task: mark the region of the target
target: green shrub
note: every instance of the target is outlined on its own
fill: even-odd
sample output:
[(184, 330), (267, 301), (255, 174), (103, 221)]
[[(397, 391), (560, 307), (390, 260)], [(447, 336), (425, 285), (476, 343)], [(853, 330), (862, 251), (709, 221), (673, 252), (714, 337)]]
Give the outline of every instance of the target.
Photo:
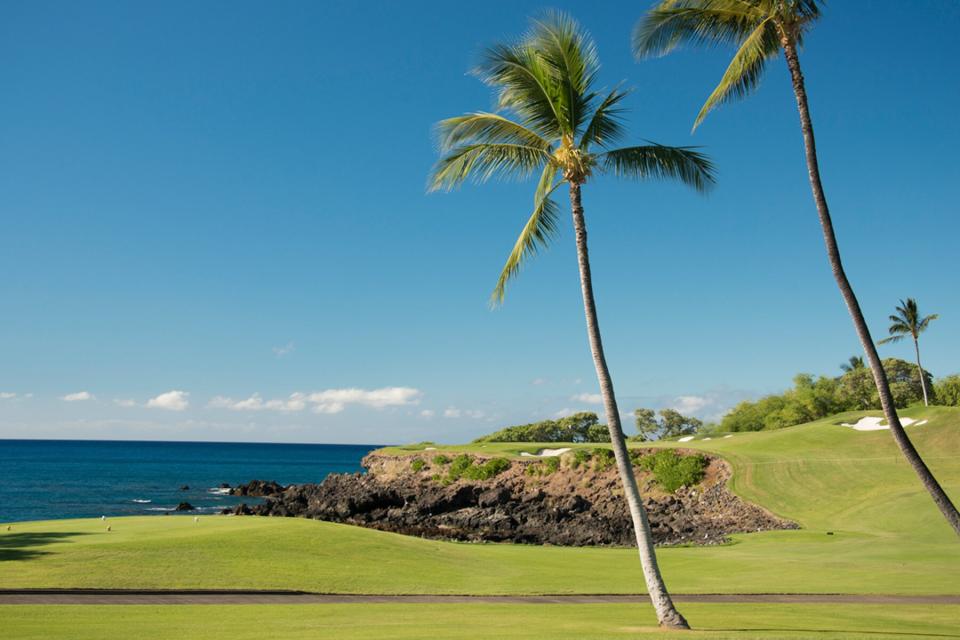
[(602, 472), (612, 467), (615, 462), (615, 456), (612, 450), (604, 448), (596, 448), (592, 450), (592, 457), (594, 461), (594, 465), (593, 467), (596, 472)]
[(699, 454), (683, 456), (674, 450), (668, 449), (644, 456), (640, 460), (639, 466), (653, 474), (655, 480), (664, 490), (672, 493), (683, 486), (692, 486), (698, 484), (704, 477), (707, 460), (705, 456)]
[(450, 463), (451, 461), (449, 457), (440, 453), (433, 458), (433, 464), (440, 466), (444, 466)]
[(948, 406), (960, 406), (960, 375), (953, 375), (945, 377), (936, 383), (934, 387), (934, 395), (936, 404)]
[(553, 474), (559, 470), (561, 461), (559, 456), (552, 456), (528, 465), (525, 471), (526, 474), (532, 476), (544, 476)]
[(505, 458), (493, 458), (481, 464), (467, 467), (462, 473), (462, 477), (472, 480), (487, 480), (507, 470), (511, 465), (510, 461)]
[(609, 433), (606, 426), (599, 424), (598, 416), (591, 412), (581, 412), (556, 420), (547, 420), (535, 423), (507, 427), (491, 434), (476, 439), (474, 443), (495, 442), (609, 442)]
[(571, 462), (571, 467), (575, 469), (591, 461), (592, 455), (589, 450), (583, 449), (577, 449), (573, 454)]
[(443, 484), (449, 484), (462, 478), (469, 480), (486, 480), (494, 477), (510, 468), (511, 464), (510, 460), (506, 458), (493, 458), (476, 465), (474, 458), (467, 454), (461, 454), (452, 460), (446, 475), (439, 478)]
[(415, 458), (410, 465), (413, 472), (419, 472), (426, 467), (426, 462), (419, 458)]

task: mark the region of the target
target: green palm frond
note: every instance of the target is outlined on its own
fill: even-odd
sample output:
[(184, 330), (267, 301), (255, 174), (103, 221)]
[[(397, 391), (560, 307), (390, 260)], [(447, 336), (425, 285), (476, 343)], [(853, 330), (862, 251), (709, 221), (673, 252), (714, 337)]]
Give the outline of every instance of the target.
[(745, 97), (758, 86), (767, 60), (778, 55), (780, 48), (779, 36), (773, 23), (769, 18), (760, 23), (752, 33), (745, 39), (726, 70), (720, 82), (705, 102), (697, 116), (693, 128), (699, 126), (709, 112), (717, 106), (731, 100)]
[(604, 98), (596, 108), (581, 138), (579, 146), (582, 150), (586, 150), (593, 145), (606, 146), (623, 136), (624, 130), (622, 115), (623, 109), (618, 106), (621, 101), (629, 95), (630, 91), (615, 88)]
[(555, 70), (552, 85), (566, 134), (574, 136), (588, 116), (593, 95), (591, 88), (599, 68), (599, 60), (595, 44), (586, 32), (568, 15), (553, 10), (533, 22), (534, 26), (526, 41), (528, 45), (536, 49), (543, 60)]
[(912, 337), (916, 340), (928, 327), (931, 322), (939, 318), (939, 314), (932, 314), (925, 317), (921, 317), (916, 299), (909, 298), (900, 301), (900, 305), (896, 306), (896, 314), (887, 317), (891, 323), (888, 329), (890, 336), (878, 342), (878, 344), (895, 343), (908, 336)]
[(545, 248), (557, 230), (559, 212), (556, 203), (549, 197), (561, 182), (554, 182), (558, 169), (550, 164), (543, 170), (534, 197), (534, 210), (521, 232), (505, 264), (491, 297), (491, 303), (495, 305), (503, 303), (507, 282), (518, 274), (520, 269), (527, 259), (536, 254), (540, 249)]
[(550, 156), (544, 149), (527, 145), (495, 143), (479, 143), (458, 147), (440, 159), (434, 169), (430, 182), (429, 191), (452, 190), (468, 179), (480, 184), (495, 176), (522, 179), (530, 176), (546, 162), (550, 162)]
[(440, 150), (449, 151), (459, 146), (477, 143), (492, 143), (515, 144), (539, 148), (549, 151), (550, 144), (536, 133), (524, 126), (498, 114), (482, 112), (476, 112), (443, 120), (437, 126)]
[(695, 45), (740, 44), (767, 16), (762, 8), (747, 0), (662, 0), (635, 27), (632, 40), (634, 54), (639, 59), (665, 55), (684, 42)]
[(767, 61), (777, 55), (786, 42), (794, 46), (802, 45), (805, 31), (820, 17), (819, 0), (662, 0), (636, 25), (633, 36), (633, 50), (638, 59), (668, 53), (682, 43), (697, 45), (734, 45), (738, 50), (721, 80), (699, 112), (694, 125), (694, 130), (712, 109), (721, 104), (746, 96), (758, 86)]
[(599, 155), (601, 167), (616, 176), (637, 179), (677, 179), (701, 192), (708, 190), (715, 182), (715, 167), (708, 157), (692, 148), (686, 147), (671, 147), (655, 144), (624, 148), (608, 151)]
[(487, 49), (480, 65), (473, 71), (484, 82), (498, 91), (498, 108), (513, 110), (520, 118), (524, 125), (548, 139), (558, 138), (564, 134), (562, 114), (558, 100), (554, 71), (534, 47), (525, 43), (518, 45), (496, 45)]

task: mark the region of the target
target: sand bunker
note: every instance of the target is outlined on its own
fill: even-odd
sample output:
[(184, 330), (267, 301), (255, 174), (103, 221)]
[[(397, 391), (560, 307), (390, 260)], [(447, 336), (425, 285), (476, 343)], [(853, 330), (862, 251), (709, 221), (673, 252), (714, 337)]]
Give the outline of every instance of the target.
[(681, 438), (680, 439), (679, 437), (678, 442), (686, 442), (694, 440), (694, 436), (686, 436)]
[(520, 456), (531, 457), (554, 457), (559, 456), (567, 452), (571, 451), (571, 448), (561, 448), (557, 449), (543, 449), (534, 454), (526, 452), (521, 452)]
[[(841, 423), (841, 426), (849, 427), (859, 431), (872, 431), (889, 429), (889, 425), (885, 424), (885, 418), (879, 417), (863, 417), (856, 424), (845, 423)], [(917, 421), (910, 418), (903, 417), (899, 420), (904, 427), (912, 425), (922, 426), (928, 422), (927, 420)]]

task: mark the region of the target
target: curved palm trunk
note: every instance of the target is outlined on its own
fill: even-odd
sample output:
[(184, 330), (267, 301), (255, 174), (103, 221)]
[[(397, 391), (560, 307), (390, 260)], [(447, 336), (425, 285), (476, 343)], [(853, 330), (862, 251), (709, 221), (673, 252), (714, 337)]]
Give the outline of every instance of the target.
[(960, 514), (922, 459), (909, 439), (898, 418), (888, 380), (857, 299), (843, 269), (838, 246), (820, 177), (813, 129), (808, 106), (804, 81), (796, 49), (791, 40), (785, 37), (782, 42), (797, 102), (805, 147), (809, 178), (822, 229), (830, 265), (869, 362), (875, 381), (883, 411), (895, 441), (937, 506), (956, 533), (960, 536)]
[(919, 371), (925, 406), (929, 406), (928, 391), (924, 371), (921, 364), (918, 342), (918, 338), (914, 337), (916, 360)]
[(687, 621), (677, 610), (670, 597), (658, 567), (649, 524), (642, 502), (624, 438), (614, 391), (603, 349), (592, 288), (592, 283), (587, 244), (587, 235), (581, 200), (581, 190), (578, 184), (570, 183), (570, 197), (575, 233), (581, 285), (589, 341), (605, 409), (609, 432), (618, 470), (633, 523), (643, 572), (648, 592), (657, 615), (660, 626), (681, 629), (689, 629)]

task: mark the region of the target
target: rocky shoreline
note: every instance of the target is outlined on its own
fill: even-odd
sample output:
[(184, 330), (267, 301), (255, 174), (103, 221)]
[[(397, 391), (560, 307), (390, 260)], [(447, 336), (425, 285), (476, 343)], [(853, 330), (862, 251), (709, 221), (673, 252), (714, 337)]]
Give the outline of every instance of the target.
[[(493, 478), (474, 480), (463, 478), (450, 481), (439, 473), (444, 470), (428, 456), (405, 455), (391, 456), (374, 452), (363, 459), (366, 474), (332, 474), (319, 484), (282, 486), (274, 482), (256, 480), (232, 489), (232, 495), (265, 497), (263, 504), (236, 506), (229, 513), (312, 518), (437, 539), (581, 546), (610, 545), (629, 546), (634, 544), (633, 528), (615, 469), (576, 464), (570, 453), (547, 466), (544, 459), (511, 460), (508, 467)], [(703, 479), (696, 485), (667, 493), (659, 487), (652, 474), (635, 466), (655, 542), (660, 545), (683, 544), (716, 544), (724, 542), (729, 534), (777, 529), (794, 529), (798, 526), (736, 496), (726, 489), (731, 470), (723, 459), (708, 456)], [(487, 458), (474, 457), (478, 464)]]

